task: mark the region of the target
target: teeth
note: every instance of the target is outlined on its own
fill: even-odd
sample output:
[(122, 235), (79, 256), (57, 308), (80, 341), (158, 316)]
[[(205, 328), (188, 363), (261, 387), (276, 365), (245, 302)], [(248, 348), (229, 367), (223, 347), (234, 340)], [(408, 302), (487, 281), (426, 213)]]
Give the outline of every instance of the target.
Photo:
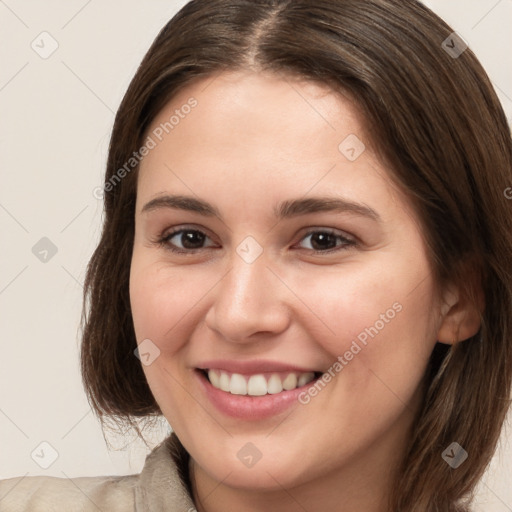
[(229, 376), (225, 373), (221, 373), (219, 381), (219, 386), (221, 390), (228, 392), (230, 391), (230, 380)]
[(258, 374), (248, 377), (234, 373), (230, 375), (222, 370), (214, 370), (210, 369), (208, 372), (208, 378), (213, 387), (229, 393), (238, 395), (261, 396), (268, 394), (274, 394), (304, 386), (314, 379), (314, 372), (309, 372), (304, 373), (272, 374), (268, 379), (262, 374)]
[(239, 374), (232, 374), (230, 382), (230, 387), (229, 391), (233, 394), (242, 395), (247, 395), (247, 382), (243, 376)]
[(314, 374), (310, 373), (306, 373), (300, 375), (297, 382), (297, 387), (301, 387), (305, 385), (310, 382), (314, 378)]
[(283, 382), (283, 388), (286, 390), (291, 390), (296, 388), (297, 386), (297, 375), (292, 373), (287, 376)]
[(208, 377), (213, 386), (220, 389), (221, 388), (220, 383), (220, 377), (217, 372), (216, 372), (213, 370), (209, 370), (208, 373)]
[(279, 393), (283, 391), (283, 387), (282, 382), (278, 375), (273, 374), (270, 378), (267, 385), (267, 390), (269, 394), (275, 394)]
[(267, 394), (267, 383), (265, 377), (262, 375), (254, 375), (249, 378), (247, 388), (247, 394), (254, 396), (262, 396)]

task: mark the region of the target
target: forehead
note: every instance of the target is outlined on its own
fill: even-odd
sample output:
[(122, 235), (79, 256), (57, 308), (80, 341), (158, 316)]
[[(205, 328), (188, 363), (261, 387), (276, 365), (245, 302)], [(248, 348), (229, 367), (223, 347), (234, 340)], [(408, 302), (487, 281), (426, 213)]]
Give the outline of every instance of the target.
[[(308, 81), (285, 75), (239, 71), (219, 73), (192, 83), (176, 95), (159, 113), (148, 130), (149, 134), (160, 127), (161, 136), (174, 140), (176, 146), (188, 134), (187, 125), (193, 124), (197, 137), (205, 144), (227, 145), (231, 148), (254, 145), (254, 142), (274, 141), (265, 148), (270, 146), (274, 149), (292, 147), (296, 150), (297, 143), (306, 138), (325, 139), (326, 144), (342, 136), (347, 127), (364, 139), (363, 129), (352, 101), (340, 93), (336, 93), (325, 84)], [(311, 146), (302, 147), (302, 153), (306, 153)], [(192, 101), (196, 104), (192, 109), (188, 106)], [(333, 149), (337, 152), (337, 143)]]
[(162, 109), (152, 123), (146, 134), (155, 141), (155, 146), (143, 160), (140, 167), (139, 192), (147, 198), (177, 187), (182, 192), (214, 195), (220, 200), (243, 196), (250, 202), (265, 196), (273, 204), (286, 192), (292, 195), (304, 195), (310, 190), (320, 193), (337, 190), (345, 195), (363, 195), (366, 200), (372, 200), (372, 195), (382, 194), (383, 185), (391, 195), (396, 193), (385, 169), (373, 154), (363, 128), (362, 121), (353, 100), (323, 84), (268, 73), (224, 72), (195, 82), (185, 88)]

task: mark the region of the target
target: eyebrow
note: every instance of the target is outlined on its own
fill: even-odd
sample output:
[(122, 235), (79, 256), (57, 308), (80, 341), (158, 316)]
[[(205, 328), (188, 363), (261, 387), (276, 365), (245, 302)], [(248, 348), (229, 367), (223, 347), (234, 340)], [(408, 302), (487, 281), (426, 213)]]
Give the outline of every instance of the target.
[[(382, 219), (375, 210), (365, 204), (353, 202), (342, 198), (326, 196), (303, 198), (286, 200), (274, 207), (274, 216), (281, 220), (319, 212), (351, 213), (377, 221)], [(179, 195), (164, 195), (151, 200), (143, 206), (141, 213), (167, 208), (183, 210), (192, 212), (209, 217), (217, 217), (221, 220), (223, 220), (219, 211), (216, 207), (205, 201), (191, 196)]]

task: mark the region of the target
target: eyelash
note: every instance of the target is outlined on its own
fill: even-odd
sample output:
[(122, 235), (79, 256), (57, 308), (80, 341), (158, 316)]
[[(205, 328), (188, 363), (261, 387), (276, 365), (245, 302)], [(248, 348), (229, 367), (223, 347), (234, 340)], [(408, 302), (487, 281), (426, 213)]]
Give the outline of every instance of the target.
[[(179, 228), (159, 237), (155, 240), (156, 244), (174, 253), (188, 255), (192, 255), (203, 249), (208, 249), (208, 247), (195, 249), (183, 249), (172, 246), (169, 242), (176, 234), (191, 232), (196, 233), (200, 233), (206, 237), (209, 238), (203, 231), (197, 229), (187, 228)], [(336, 232), (334, 229), (313, 229), (308, 231), (301, 239), (302, 240), (313, 234), (320, 233), (330, 235), (334, 235), (337, 239), (341, 240), (343, 245), (333, 248), (325, 250), (305, 249), (316, 254), (324, 254), (342, 251), (357, 245), (356, 240), (348, 238)]]

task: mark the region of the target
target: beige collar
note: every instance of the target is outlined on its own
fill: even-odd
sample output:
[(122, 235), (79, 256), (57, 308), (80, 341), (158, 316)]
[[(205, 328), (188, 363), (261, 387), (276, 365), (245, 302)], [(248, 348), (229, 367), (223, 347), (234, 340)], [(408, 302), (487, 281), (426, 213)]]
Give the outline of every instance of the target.
[(136, 511), (153, 512), (169, 512), (175, 510), (181, 512), (192, 512), (196, 510), (191, 496), (190, 485), (188, 478), (188, 468), (189, 456), (174, 433), (172, 433), (147, 456), (144, 466), (139, 478), (135, 493)]

